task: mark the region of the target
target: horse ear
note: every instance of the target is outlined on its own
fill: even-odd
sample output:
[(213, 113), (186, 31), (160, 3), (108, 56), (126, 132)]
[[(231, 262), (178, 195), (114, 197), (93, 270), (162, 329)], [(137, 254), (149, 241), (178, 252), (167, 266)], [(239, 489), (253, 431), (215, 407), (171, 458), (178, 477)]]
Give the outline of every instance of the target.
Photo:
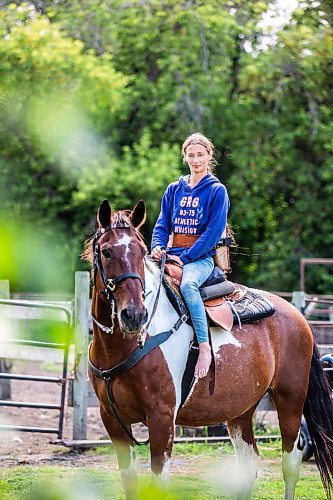
[(146, 217), (146, 208), (145, 204), (143, 200), (140, 200), (133, 209), (130, 215), (131, 220), (134, 227), (138, 229), (145, 223)]
[(111, 207), (108, 200), (104, 199), (100, 205), (99, 208), (97, 218), (98, 223), (100, 227), (106, 227), (110, 224), (111, 218)]

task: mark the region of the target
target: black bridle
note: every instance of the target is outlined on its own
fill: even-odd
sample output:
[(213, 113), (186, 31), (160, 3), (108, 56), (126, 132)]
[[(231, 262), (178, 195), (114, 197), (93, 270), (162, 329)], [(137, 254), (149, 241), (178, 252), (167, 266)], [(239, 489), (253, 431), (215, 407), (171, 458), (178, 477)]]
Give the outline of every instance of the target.
[(104, 292), (102, 292), (111, 303), (114, 308), (116, 304), (113, 293), (115, 291), (117, 284), (127, 279), (138, 279), (141, 283), (143, 299), (145, 298), (145, 289), (144, 282), (141, 276), (137, 273), (128, 272), (114, 278), (107, 278), (102, 265), (100, 251), (99, 240), (105, 233), (113, 230), (124, 229), (128, 229), (131, 227), (124, 222), (117, 222), (106, 227), (99, 228), (94, 236), (93, 243), (93, 258), (94, 280), (94, 285), (96, 288), (96, 281), (97, 273), (99, 272), (101, 278), (104, 286)]

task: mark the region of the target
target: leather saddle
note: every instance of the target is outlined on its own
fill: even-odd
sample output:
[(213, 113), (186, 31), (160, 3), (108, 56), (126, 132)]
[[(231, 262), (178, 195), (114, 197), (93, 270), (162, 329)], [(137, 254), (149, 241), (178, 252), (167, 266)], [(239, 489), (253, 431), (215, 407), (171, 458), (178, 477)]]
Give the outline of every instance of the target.
[[(227, 280), (224, 273), (216, 265), (209, 279), (200, 287), (200, 294), (204, 304), (210, 326), (220, 326), (226, 330), (231, 330), (233, 325), (237, 324), (254, 322), (271, 315), (275, 312), (274, 306), (265, 298), (242, 285), (233, 283)], [(180, 290), (180, 286), (182, 275), (182, 266), (172, 259), (168, 259), (165, 267), (166, 277), (164, 283), (169, 299), (172, 303), (177, 311), (181, 314), (184, 309), (184, 303)]]

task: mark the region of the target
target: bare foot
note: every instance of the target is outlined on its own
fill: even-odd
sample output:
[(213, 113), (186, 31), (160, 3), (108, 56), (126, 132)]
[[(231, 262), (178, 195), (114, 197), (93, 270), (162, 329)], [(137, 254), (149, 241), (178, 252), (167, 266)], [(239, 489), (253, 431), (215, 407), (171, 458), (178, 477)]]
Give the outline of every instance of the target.
[(195, 372), (194, 374), (196, 378), (204, 378), (207, 374), (208, 373), (211, 362), (212, 357), (211, 352), (211, 348), (208, 342), (202, 342), (200, 343), (199, 344), (199, 357), (195, 368)]

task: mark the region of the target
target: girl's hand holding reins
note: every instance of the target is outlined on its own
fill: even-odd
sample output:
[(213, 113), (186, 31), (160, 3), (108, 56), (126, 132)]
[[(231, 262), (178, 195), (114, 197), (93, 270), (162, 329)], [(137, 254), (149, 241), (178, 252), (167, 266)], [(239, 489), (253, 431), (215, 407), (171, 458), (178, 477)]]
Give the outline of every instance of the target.
[(156, 260), (159, 261), (161, 261), (163, 252), (165, 252), (165, 249), (163, 247), (157, 246), (155, 248), (151, 250), (151, 257)]

